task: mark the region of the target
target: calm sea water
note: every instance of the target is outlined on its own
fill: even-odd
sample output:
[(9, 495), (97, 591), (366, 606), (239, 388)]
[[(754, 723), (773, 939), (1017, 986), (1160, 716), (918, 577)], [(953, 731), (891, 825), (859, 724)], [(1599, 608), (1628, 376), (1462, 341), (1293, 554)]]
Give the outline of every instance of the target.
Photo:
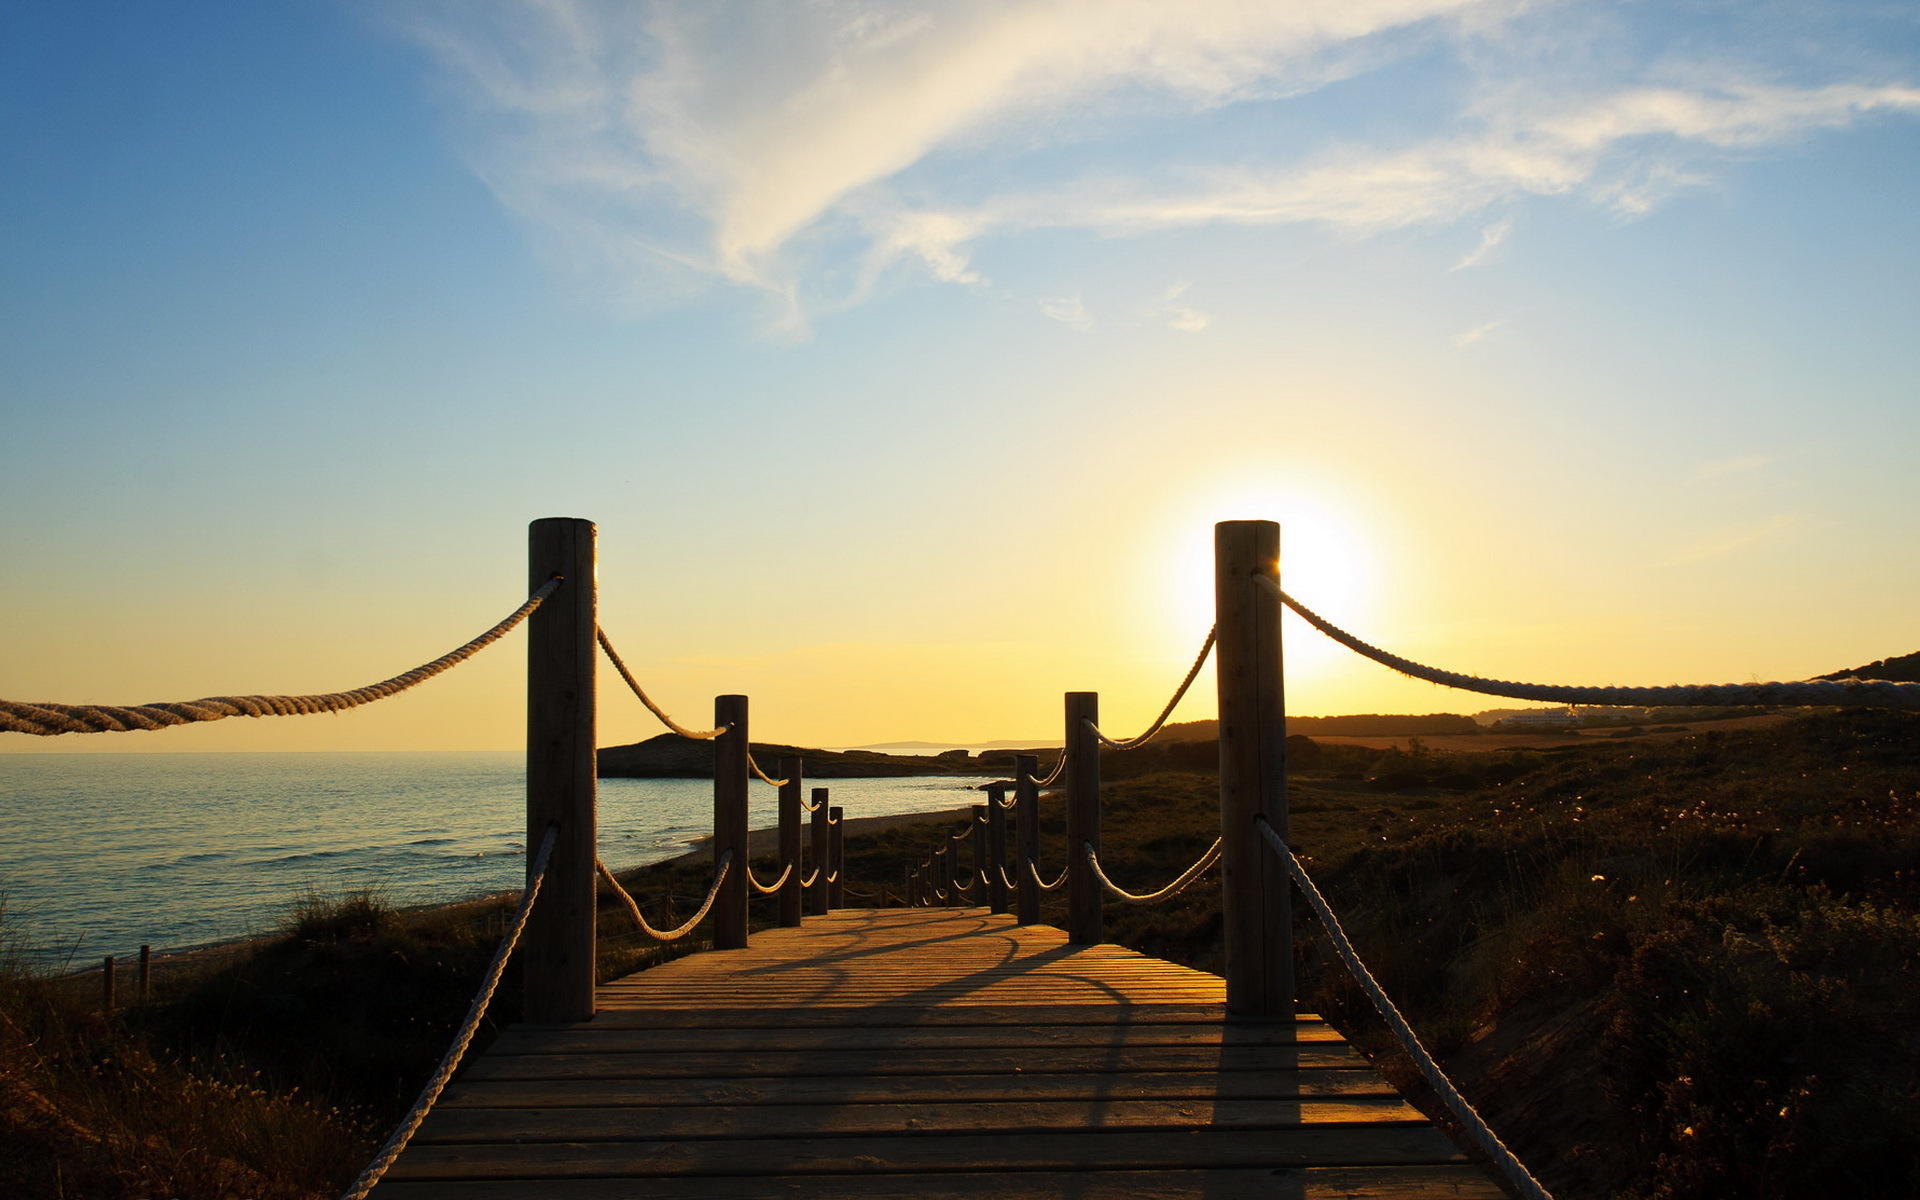
[[(0, 755), (0, 884), (8, 933), (24, 937), (35, 952), (82, 962), (152, 944), (156, 949), (186, 947), (270, 930), (301, 894), (374, 887), (395, 905), (438, 903), (519, 887), (524, 869), (524, 773), (520, 752), (493, 753), (31, 754)], [(711, 829), (711, 781), (606, 779), (599, 784), (601, 856), (615, 869), (671, 858)], [(978, 798), (962, 778), (823, 780), (850, 817), (954, 808)], [(751, 795), (753, 827), (776, 824), (775, 791), (755, 783)]]

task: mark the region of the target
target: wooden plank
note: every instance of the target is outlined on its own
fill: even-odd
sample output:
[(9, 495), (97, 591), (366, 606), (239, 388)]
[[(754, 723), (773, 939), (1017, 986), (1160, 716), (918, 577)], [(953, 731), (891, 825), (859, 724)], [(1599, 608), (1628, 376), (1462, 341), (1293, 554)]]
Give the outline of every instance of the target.
[(874, 1173), (780, 1177), (675, 1179), (669, 1192), (657, 1182), (601, 1178), (439, 1182), (389, 1182), (375, 1194), (395, 1200), (638, 1200), (669, 1195), (681, 1200), (892, 1200), (905, 1196), (931, 1200), (991, 1197), (995, 1200), (1221, 1200), (1504, 1200), (1505, 1194), (1477, 1169), (1467, 1166), (1395, 1166), (1151, 1171), (996, 1172), (941, 1175)]
[(971, 1047), (989, 1043), (1003, 1049), (1026, 1048), (1140, 1046), (1196, 1046), (1229, 1047), (1345, 1043), (1344, 1036), (1321, 1022), (1300, 1026), (1263, 1024), (1246, 1026), (1202, 1025), (1141, 1026), (1039, 1025), (928, 1028), (877, 1027), (788, 1029), (759, 1027), (745, 1029), (641, 1030), (576, 1026), (563, 1030), (508, 1030), (498, 1037), (488, 1052), (497, 1055), (569, 1053), (647, 1053), (693, 1051), (802, 1050), (889, 1051)]
[(1015, 1097), (1032, 1100), (1277, 1099), (1341, 1096), (1398, 1096), (1398, 1092), (1371, 1069), (1331, 1069), (1307, 1071), (1215, 1074), (1211, 1072), (1164, 1072), (1133, 1075), (1020, 1073), (1016, 1089), (1004, 1076), (746, 1077), (665, 1079), (653, 1078), (488, 1081), (463, 1078), (448, 1089), (441, 1107), (658, 1105), (851, 1104), (887, 1102), (962, 1101)]
[(1202, 1162), (1213, 1166), (1264, 1167), (1446, 1163), (1465, 1160), (1445, 1137), (1430, 1126), (1301, 1126), (1288, 1129), (1249, 1131), (1198, 1129), (1174, 1132), (1089, 1130), (1018, 1135), (922, 1135), (902, 1137), (749, 1138), (643, 1142), (415, 1144), (393, 1169), (393, 1178), (463, 1179), (549, 1177), (807, 1174), (853, 1172), (883, 1164), (897, 1173), (993, 1170), (1075, 1170), (1094, 1164), (1108, 1170), (1174, 1170)]
[[(600, 1012), (588, 1026), (519, 1026), (515, 1029), (639, 1029), (814, 1028), (906, 1027), (919, 1028), (1035, 1024), (1079, 1024), (1128, 1028), (1172, 1024), (1265, 1024), (1226, 1017), (1222, 1005), (1116, 1003), (1107, 1005), (978, 1005), (938, 1007), (899, 1004), (833, 1009), (736, 1007), (709, 1009), (622, 1007), (603, 989)], [(1319, 1020), (1308, 1013), (1301, 1020)]]
[(705, 1078), (735, 1076), (825, 1075), (998, 1075), (1016, 1078), (1028, 1068), (1054, 1073), (1124, 1073), (1166, 1071), (1267, 1072), (1333, 1067), (1366, 1067), (1367, 1061), (1347, 1047), (1251, 1047), (1224, 1057), (1217, 1049), (1178, 1047), (1063, 1048), (1047, 1052), (1043, 1059), (1031, 1051), (991, 1048), (922, 1051), (909, 1055), (866, 1055), (856, 1059), (841, 1052), (697, 1052), (632, 1055), (575, 1054), (483, 1056), (471, 1064), (466, 1075), (473, 1079), (666, 1078)]
[(1016, 1135), (1077, 1130), (1285, 1129), (1307, 1124), (1426, 1125), (1423, 1115), (1396, 1097), (1298, 1101), (1189, 1099), (1145, 1101), (1005, 1099), (951, 1102), (755, 1106), (749, 1110), (650, 1106), (592, 1107), (439, 1107), (416, 1135), (417, 1143), (507, 1141), (514, 1143), (672, 1140), (957, 1133)]

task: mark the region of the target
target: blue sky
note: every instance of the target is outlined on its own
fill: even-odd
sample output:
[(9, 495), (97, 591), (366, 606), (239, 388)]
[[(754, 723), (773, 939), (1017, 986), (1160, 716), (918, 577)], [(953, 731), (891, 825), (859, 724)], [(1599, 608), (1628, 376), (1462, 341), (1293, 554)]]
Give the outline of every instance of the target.
[[(1225, 515), (1281, 519), (1289, 590), (1376, 641), (1455, 669), (1552, 681), (1641, 683), (1794, 677), (1914, 649), (1920, 537), (1920, 18), (1909, 4), (1485, 4), (1384, 0), (1378, 4), (9, 5), (0, 23), (0, 598), (15, 633), (0, 649), (0, 696), (128, 703), (239, 691), (336, 690), (387, 675), (461, 641), (515, 603), (526, 521), (566, 513), (601, 522), (604, 619), (630, 661), (681, 710), (700, 714), (717, 691), (753, 693), (768, 735), (829, 742), (1045, 735), (1065, 689), (1101, 689), (1119, 725), (1151, 716), (1204, 632), (1207, 525)], [(240, 722), (114, 741), (119, 750), (511, 746), (520, 721), (513, 650), (407, 699), (335, 721)], [(1481, 708), (1338, 656), (1290, 630), (1289, 687), (1300, 712)]]

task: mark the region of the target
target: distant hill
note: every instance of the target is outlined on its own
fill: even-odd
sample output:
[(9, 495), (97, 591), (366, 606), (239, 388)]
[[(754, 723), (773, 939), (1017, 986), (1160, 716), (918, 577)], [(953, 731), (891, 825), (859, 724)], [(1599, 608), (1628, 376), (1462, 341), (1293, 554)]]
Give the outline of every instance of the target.
[(1857, 678), (1902, 682), (1920, 682), (1920, 651), (1877, 661), (1856, 668), (1838, 671), (1817, 677), (1823, 679)]
[[(962, 748), (930, 756), (900, 756), (868, 751), (837, 752), (770, 743), (751, 743), (753, 758), (768, 772), (778, 771), (780, 757), (792, 755), (804, 758), (807, 778), (864, 778), (981, 773), (995, 768)], [(601, 748), (596, 752), (599, 777), (662, 778), (709, 778), (713, 777), (714, 744), (665, 733), (638, 743)]]
[[(1423, 715), (1403, 714), (1360, 714), (1316, 717), (1288, 715), (1286, 725), (1288, 735), (1325, 736), (1426, 736), (1454, 733), (1472, 733), (1482, 728), (1472, 717), (1459, 714), (1440, 713)], [(1217, 739), (1217, 720), (1207, 719), (1167, 725), (1155, 738), (1155, 742), (1181, 742)]]

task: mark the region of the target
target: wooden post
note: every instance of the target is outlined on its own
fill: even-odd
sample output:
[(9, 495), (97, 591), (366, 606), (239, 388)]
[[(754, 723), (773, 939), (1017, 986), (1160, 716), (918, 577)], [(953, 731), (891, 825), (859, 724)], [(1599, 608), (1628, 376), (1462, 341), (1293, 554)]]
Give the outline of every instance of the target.
[(778, 924), (782, 927), (801, 926), (803, 909), (801, 823), (803, 811), (803, 760), (795, 755), (781, 759), (783, 783), (779, 790), (778, 804), (779, 836), (779, 869), (788, 873), (778, 892)]
[(116, 961), (114, 956), (105, 956), (103, 964), (102, 989), (102, 1003), (103, 1013), (109, 1017), (113, 1015), (116, 1007)]
[(989, 801), (987, 809), (987, 855), (990, 865), (987, 888), (990, 911), (995, 914), (1006, 914), (1009, 909), (1009, 891), (1005, 874), (1006, 852), (1005, 785), (995, 784), (988, 788)]
[(936, 891), (936, 899), (942, 907), (951, 906), (954, 899), (952, 881), (950, 842), (934, 854), (934, 884)]
[(829, 837), (829, 788), (814, 788), (811, 792), (814, 807), (811, 815), (810, 836), (810, 859), (813, 871), (817, 873), (814, 885), (807, 891), (807, 914), (817, 916), (825, 915), (828, 911)]
[(558, 830), (542, 887), (526, 925), (521, 948), (524, 979), (524, 1020), (535, 1023), (587, 1021), (594, 1014), (596, 911), (596, 578), (595, 527), (591, 521), (569, 518), (534, 520), (529, 529), (529, 585), (534, 590), (557, 576), (564, 580), (528, 619), (527, 723), (527, 851), (528, 870), (550, 827)]
[(1255, 818), (1263, 816), (1284, 839), (1288, 834), (1280, 603), (1277, 588), (1261, 584), (1260, 575), (1279, 584), (1279, 525), (1269, 521), (1229, 521), (1216, 524), (1215, 540), (1218, 704), (1222, 833), (1222, 911), (1227, 1008), (1230, 1013), (1292, 1019), (1294, 1006), (1290, 886), (1288, 872), (1255, 826)]
[(716, 866), (727, 851), (732, 850), (731, 865), (712, 906), (714, 949), (739, 949), (748, 946), (748, 911), (750, 895), (748, 852), (749, 821), (748, 808), (750, 732), (748, 696), (724, 695), (715, 699), (715, 726), (725, 730), (715, 741), (714, 814), (713, 856)]
[(138, 962), (138, 1001), (144, 1005), (149, 1000), (151, 977), (151, 950), (149, 944), (141, 944)]
[(843, 808), (833, 807), (830, 812), (829, 860), (832, 864), (833, 877), (828, 889), (827, 899), (829, 908), (835, 910), (845, 908), (845, 869)]
[(1017, 755), (1015, 761), (1016, 833), (1015, 859), (1016, 863), (1017, 902), (1016, 920), (1021, 926), (1040, 923), (1041, 892), (1029, 874), (1027, 864), (1037, 863), (1039, 848), (1039, 788), (1037, 783), (1038, 759), (1032, 755)]
[(969, 836), (974, 865), (974, 879), (969, 900), (974, 906), (985, 906), (987, 902), (987, 862), (988, 858), (987, 835), (987, 805), (976, 804), (971, 806), (971, 818)]
[(1082, 692), (1065, 695), (1065, 749), (1067, 763), (1064, 775), (1067, 806), (1068, 908), (1068, 941), (1075, 944), (1098, 944), (1103, 938), (1103, 894), (1087, 863), (1085, 847), (1089, 844), (1097, 851), (1100, 847), (1099, 746), (1093, 727), (1098, 721), (1098, 693)]

